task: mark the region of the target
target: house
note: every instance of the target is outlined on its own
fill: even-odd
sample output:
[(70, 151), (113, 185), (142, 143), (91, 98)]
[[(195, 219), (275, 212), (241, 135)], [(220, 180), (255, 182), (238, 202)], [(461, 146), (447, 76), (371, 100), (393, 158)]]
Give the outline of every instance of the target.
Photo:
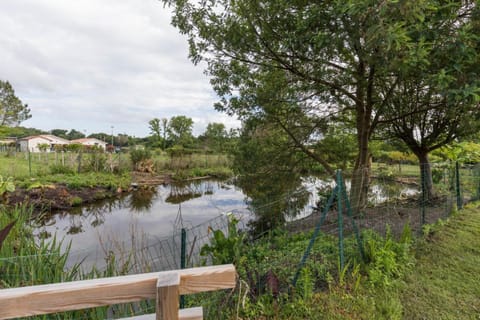
[(6, 138), (0, 138), (0, 151), (16, 150), (17, 140), (16, 138), (4, 137)]
[(66, 145), (70, 143), (68, 140), (52, 135), (45, 134), (45, 135), (30, 136), (25, 138), (19, 139), (19, 145), (20, 151), (40, 152), (43, 151), (42, 148), (43, 145), (49, 145), (44, 151), (50, 152), (55, 150), (55, 145)]
[(70, 143), (75, 144), (81, 144), (87, 146), (96, 146), (100, 147), (105, 150), (107, 145), (107, 143), (101, 140), (94, 138), (81, 138), (83, 139), (78, 139), (70, 141)]

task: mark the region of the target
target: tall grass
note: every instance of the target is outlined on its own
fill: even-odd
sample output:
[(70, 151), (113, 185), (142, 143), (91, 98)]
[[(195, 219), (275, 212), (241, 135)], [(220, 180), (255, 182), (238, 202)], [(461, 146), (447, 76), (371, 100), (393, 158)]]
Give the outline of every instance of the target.
[[(0, 252), (0, 289), (70, 281), (113, 276), (124, 274), (130, 269), (126, 266), (118, 265), (118, 261), (113, 257), (106, 257), (107, 265), (105, 269), (99, 270), (95, 268), (87, 272), (81, 272), (80, 263), (67, 269), (66, 264), (70, 249), (69, 245), (62, 249), (62, 240), (58, 240), (54, 235), (53, 240), (37, 240), (33, 232), (32, 209), (25, 206), (20, 206), (13, 208), (6, 208), (0, 205), (0, 229), (12, 221), (17, 221), (3, 243)], [(114, 316), (129, 316), (144, 312), (153, 312), (155, 306), (153, 302), (143, 301), (144, 302), (126, 304), (54, 314), (28, 318), (33, 319), (105, 319)]]
[(2, 208), (0, 218), (0, 226), (4, 226), (12, 221), (16, 221), (14, 226), (3, 243), (0, 252), (0, 283), (1, 287), (15, 287), (67, 281), (70, 281), (78, 277), (78, 267), (76, 266), (67, 271), (64, 268), (68, 256), (69, 246), (66, 251), (61, 250), (62, 241), (58, 241), (55, 237), (49, 241), (41, 240), (37, 241), (33, 233), (31, 225), (32, 209), (25, 206), (20, 206), (12, 208)]
[(194, 154), (187, 154), (179, 156), (163, 154), (157, 154), (153, 157), (155, 164), (155, 168), (156, 172), (173, 172), (177, 177), (182, 178), (205, 176), (209, 175), (214, 176), (223, 177), (232, 175), (230, 155), (222, 154), (207, 154), (209, 153), (201, 154), (198, 153)]

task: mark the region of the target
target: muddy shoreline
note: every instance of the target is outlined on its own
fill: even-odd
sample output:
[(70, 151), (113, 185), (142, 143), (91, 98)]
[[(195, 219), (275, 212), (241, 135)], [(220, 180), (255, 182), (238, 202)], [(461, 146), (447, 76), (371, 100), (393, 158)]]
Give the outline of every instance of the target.
[(173, 180), (171, 174), (158, 175), (139, 173), (133, 173), (132, 178), (131, 185), (125, 188), (119, 187), (110, 187), (98, 186), (90, 187), (70, 188), (64, 183), (59, 183), (46, 185), (36, 188), (27, 189), (23, 188), (18, 188), (7, 196), (6, 200), (6, 204), (10, 206), (24, 205), (33, 207), (36, 212), (49, 212), (60, 210), (66, 210), (105, 199), (119, 197), (126, 193), (131, 192), (139, 188), (172, 183)]

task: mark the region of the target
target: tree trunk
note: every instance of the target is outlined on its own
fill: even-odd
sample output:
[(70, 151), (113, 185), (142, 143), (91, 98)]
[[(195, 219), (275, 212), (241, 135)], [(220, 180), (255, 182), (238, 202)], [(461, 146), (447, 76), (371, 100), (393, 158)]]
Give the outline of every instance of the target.
[(422, 188), (424, 188), (425, 192), (425, 201), (428, 201), (432, 199), (434, 194), (431, 167), (428, 156), (428, 151), (422, 150), (415, 150), (415, 154), (419, 160), (421, 179)]
[(370, 155), (368, 147), (371, 124), (371, 113), (362, 108), (361, 113), (358, 107), (357, 110), (357, 135), (359, 152), (356, 160), (351, 182), (350, 199), (352, 209), (354, 213), (358, 213), (366, 207), (368, 198), (367, 198), (370, 181), (370, 171), (371, 167), (370, 162)]

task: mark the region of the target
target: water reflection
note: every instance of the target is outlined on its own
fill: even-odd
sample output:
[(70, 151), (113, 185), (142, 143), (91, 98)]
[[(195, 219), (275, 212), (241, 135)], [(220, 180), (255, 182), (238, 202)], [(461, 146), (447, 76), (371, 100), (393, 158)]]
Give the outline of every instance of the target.
[(306, 206), (309, 201), (312, 194), (308, 189), (304, 179), (300, 175), (289, 172), (277, 172), (275, 176), (257, 175), (249, 175), (239, 178), (237, 182), (244, 192), (248, 197), (247, 202), (251, 211), (254, 213), (255, 217), (249, 224), (254, 234), (260, 234), (283, 225), (288, 218), (293, 218), (301, 212)]
[[(143, 188), (129, 194), (120, 196), (114, 199), (103, 200), (67, 211), (60, 211), (44, 217), (41, 226), (36, 227), (36, 234), (43, 238), (56, 237), (64, 240), (65, 245), (72, 241), (71, 253), (72, 263), (84, 259), (86, 266), (103, 262), (106, 253), (114, 248), (121, 250), (131, 245), (132, 238), (147, 239), (149, 243), (165, 237), (170, 237), (182, 227), (189, 228), (199, 225), (226, 212), (237, 212), (241, 214), (248, 215), (247, 207), (244, 201), (245, 196), (241, 190), (233, 185), (224, 182), (214, 181), (196, 181), (180, 185), (165, 185)], [(136, 234), (131, 234), (134, 229)]]
[[(257, 234), (270, 230), (287, 222), (310, 215), (313, 209), (318, 206), (323, 196), (319, 190), (330, 191), (334, 184), (333, 180), (311, 177), (307, 178), (288, 174), (277, 174), (274, 179), (240, 178), (234, 182), (206, 181), (194, 181), (189, 183), (142, 188), (127, 195), (122, 195), (114, 199), (105, 200), (67, 211), (58, 212), (44, 218), (42, 225), (36, 229), (38, 235), (44, 238), (55, 237), (64, 240), (66, 246), (71, 240), (71, 263), (84, 259), (87, 266), (102, 260), (109, 251), (127, 251), (127, 247), (132, 245), (134, 238), (141, 239), (143, 244), (153, 243), (177, 233), (182, 227), (200, 232), (200, 226), (206, 230), (209, 226), (216, 229), (216, 225), (203, 225), (203, 223), (217, 217), (223, 213), (232, 212), (243, 216), (245, 221), (250, 220), (250, 228)], [(408, 186), (381, 184), (372, 185), (371, 201), (377, 203), (385, 201), (394, 195), (403, 194), (414, 194), (415, 190)]]
[(156, 198), (158, 194), (157, 187), (155, 186), (146, 186), (134, 191), (127, 199), (126, 207), (130, 208), (133, 212), (141, 212), (150, 210), (153, 202)]

